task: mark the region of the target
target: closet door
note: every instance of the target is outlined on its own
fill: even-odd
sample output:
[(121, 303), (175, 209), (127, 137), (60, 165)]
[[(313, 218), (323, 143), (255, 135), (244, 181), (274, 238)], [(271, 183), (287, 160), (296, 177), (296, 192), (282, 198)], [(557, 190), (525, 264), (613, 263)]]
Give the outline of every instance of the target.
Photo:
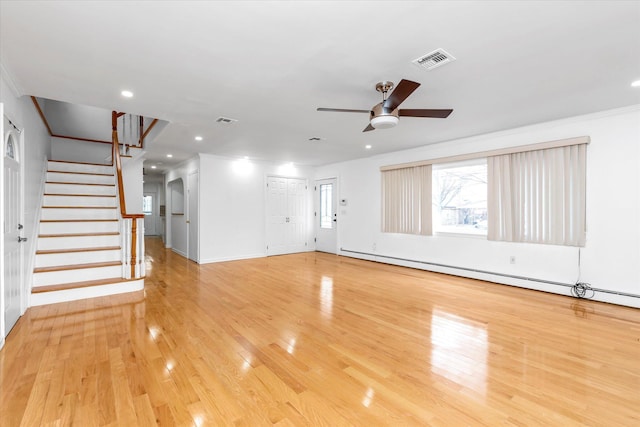
[(267, 182), (267, 255), (276, 255), (306, 251), (307, 246), (306, 237), (306, 181), (300, 179), (276, 177), (268, 177)]

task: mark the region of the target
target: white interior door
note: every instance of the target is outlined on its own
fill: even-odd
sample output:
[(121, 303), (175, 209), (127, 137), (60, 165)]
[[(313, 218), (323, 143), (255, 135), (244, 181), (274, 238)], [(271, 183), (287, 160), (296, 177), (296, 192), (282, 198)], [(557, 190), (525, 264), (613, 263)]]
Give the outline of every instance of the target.
[(306, 181), (300, 179), (276, 177), (268, 177), (267, 182), (267, 255), (275, 255), (291, 253), (306, 251)]
[[(10, 331), (20, 316), (20, 291), (22, 286), (21, 267), (21, 241), (20, 208), (21, 203), (19, 151), (18, 140), (13, 132), (9, 131), (4, 139), (3, 149), (4, 161), (4, 242), (4, 313), (5, 337)], [(10, 129), (11, 125), (5, 122), (4, 129)]]
[(199, 262), (199, 232), (198, 197), (199, 193), (198, 189), (199, 183), (199, 175), (197, 171), (196, 173), (189, 174), (187, 186), (188, 202), (188, 217), (187, 221), (188, 229), (188, 258), (196, 262)]
[(315, 190), (314, 189), (316, 210), (314, 218), (316, 231), (316, 250), (331, 253), (337, 253), (337, 229), (338, 225), (337, 216), (337, 180), (333, 178), (316, 181)]
[(286, 178), (274, 177), (268, 177), (267, 184), (267, 255), (274, 255), (286, 253), (286, 232), (287, 196), (288, 187)]
[(144, 224), (144, 235), (154, 236), (158, 234), (156, 226), (158, 222), (157, 201), (157, 194), (154, 192), (145, 192), (143, 195), (143, 204)]
[(285, 223), (287, 228), (287, 249), (288, 253), (302, 252), (306, 250), (306, 196), (307, 186), (305, 180), (289, 178), (287, 184), (287, 214), (288, 222)]

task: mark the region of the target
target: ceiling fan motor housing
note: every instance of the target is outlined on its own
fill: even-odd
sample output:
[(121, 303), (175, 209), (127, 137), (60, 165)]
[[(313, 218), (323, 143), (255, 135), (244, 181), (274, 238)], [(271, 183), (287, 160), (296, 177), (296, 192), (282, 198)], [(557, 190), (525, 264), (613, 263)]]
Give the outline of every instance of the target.
[(398, 115), (398, 108), (391, 110), (383, 107), (383, 103), (379, 103), (372, 108), (370, 115), (370, 120), (371, 126), (377, 129), (384, 129), (393, 127), (397, 125), (399, 120)]

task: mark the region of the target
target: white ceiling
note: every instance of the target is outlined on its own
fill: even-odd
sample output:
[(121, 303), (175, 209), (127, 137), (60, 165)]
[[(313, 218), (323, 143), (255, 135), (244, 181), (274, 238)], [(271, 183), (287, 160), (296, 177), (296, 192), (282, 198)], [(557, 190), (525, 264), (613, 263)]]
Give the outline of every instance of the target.
[[(158, 161), (170, 164), (165, 154), (172, 152), (174, 164), (198, 152), (318, 165), (640, 103), (640, 88), (631, 88), (631, 82), (640, 79), (640, 1), (444, 1), (390, 2), (368, 1), (150, 2), (0, 1), (0, 59), (13, 83), (22, 94), (154, 117), (170, 122), (148, 147), (146, 166)], [(402, 118), (397, 128), (362, 133), (368, 119), (366, 114), (316, 112), (317, 107), (368, 109), (381, 100), (374, 87), (379, 80), (398, 81), (403, 78), (423, 84), (402, 104), (402, 108), (455, 108), (449, 119)], [(410, 62), (438, 48), (443, 48), (458, 60), (429, 72)], [(220, 115), (240, 120), (230, 126), (214, 122)], [(124, 88), (136, 93), (130, 100), (119, 96)], [(193, 140), (196, 134), (205, 137), (199, 144)], [(307, 141), (312, 137), (322, 137), (320, 142)]]

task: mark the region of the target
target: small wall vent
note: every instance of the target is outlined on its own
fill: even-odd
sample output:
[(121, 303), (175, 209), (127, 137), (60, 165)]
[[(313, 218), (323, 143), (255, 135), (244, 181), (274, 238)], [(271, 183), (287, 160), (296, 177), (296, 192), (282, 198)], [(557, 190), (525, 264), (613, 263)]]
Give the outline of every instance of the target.
[(238, 121), (237, 119), (233, 119), (220, 116), (222, 117), (218, 117), (216, 120), (217, 123), (232, 124)]
[(446, 64), (455, 60), (453, 56), (442, 49), (438, 49), (412, 61), (413, 63), (426, 69), (431, 70), (440, 66)]

